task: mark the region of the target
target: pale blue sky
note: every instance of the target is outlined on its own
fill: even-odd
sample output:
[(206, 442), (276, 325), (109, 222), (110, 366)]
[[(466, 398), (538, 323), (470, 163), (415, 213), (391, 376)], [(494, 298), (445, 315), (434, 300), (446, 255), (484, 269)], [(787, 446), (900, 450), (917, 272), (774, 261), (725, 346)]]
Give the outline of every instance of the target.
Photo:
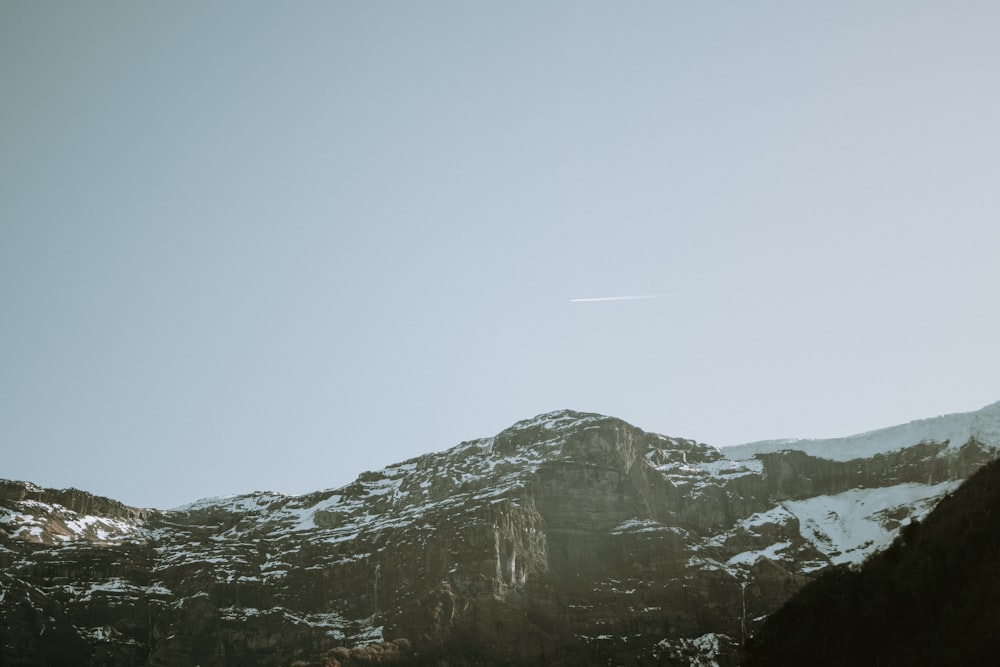
[[(86, 489), (138, 505), (168, 507), (209, 495), (265, 489), (299, 493), (346, 484), (360, 472), (498, 431), (521, 418), (564, 407), (616, 415), (646, 429), (724, 446), (763, 438), (837, 436), (947, 412), (971, 410), (1000, 399), (998, 340), (1000, 119), (1000, 5), (994, 2), (838, 2), (473, 3), (465, 2), (2, 3), (0, 17), (0, 476)], [(652, 300), (570, 303), (570, 298), (670, 293)]]

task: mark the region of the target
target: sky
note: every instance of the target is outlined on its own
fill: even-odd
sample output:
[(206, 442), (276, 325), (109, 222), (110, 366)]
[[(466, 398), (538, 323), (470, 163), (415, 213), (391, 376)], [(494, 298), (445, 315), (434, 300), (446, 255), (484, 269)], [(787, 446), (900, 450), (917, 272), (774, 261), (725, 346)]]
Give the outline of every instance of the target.
[[(993, 2), (426, 2), (3, 2), (0, 17), (0, 477), (86, 490), (138, 506), (167, 508), (208, 496), (266, 490), (297, 494), (349, 484), (359, 473), (497, 432), (522, 419), (563, 407), (612, 415), (648, 430), (723, 446), (769, 438), (841, 436), (946, 413), (974, 410), (1000, 399), (1000, 316), (995, 289), (1000, 285), (1000, 77), (1000, 4)], [(579, 299), (642, 295), (658, 298), (596, 301)]]

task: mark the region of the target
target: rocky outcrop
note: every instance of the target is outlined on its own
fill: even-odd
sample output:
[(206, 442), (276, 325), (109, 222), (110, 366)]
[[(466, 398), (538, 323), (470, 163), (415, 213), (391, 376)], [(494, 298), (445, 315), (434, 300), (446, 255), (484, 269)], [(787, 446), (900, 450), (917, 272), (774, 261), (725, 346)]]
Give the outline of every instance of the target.
[(930, 485), (950, 480), (966, 478), (994, 456), (994, 448), (972, 438), (959, 447), (949, 447), (948, 443), (922, 442), (903, 449), (845, 461), (830, 460), (793, 450), (757, 454), (763, 464), (767, 495), (780, 500), (805, 498), (823, 494), (839, 493), (857, 487), (885, 487), (905, 483), (922, 483)]
[(0, 480), (0, 501), (32, 501), (52, 506), (60, 506), (78, 515), (93, 515), (111, 519), (119, 519), (129, 521), (144, 521), (156, 514), (155, 510), (131, 507), (117, 501), (73, 488), (59, 490), (42, 488), (29, 482), (6, 480)]
[(966, 476), (995, 455), (996, 442), (970, 436), (964, 444), (918, 437), (907, 446), (869, 450), (856, 459), (765, 446), (738, 458), (694, 441), (646, 433), (617, 419), (563, 410), (518, 423), (502, 433), (362, 475), (349, 486), (296, 497), (267, 493), (204, 500), (171, 512), (139, 510), (73, 490), (58, 492), (18, 482), (0, 484), (0, 566), (0, 664), (199, 665), (512, 664), (737, 664), (743, 641), (794, 593), (833, 564), (854, 563), (890, 543), (905, 522), (922, 516)]

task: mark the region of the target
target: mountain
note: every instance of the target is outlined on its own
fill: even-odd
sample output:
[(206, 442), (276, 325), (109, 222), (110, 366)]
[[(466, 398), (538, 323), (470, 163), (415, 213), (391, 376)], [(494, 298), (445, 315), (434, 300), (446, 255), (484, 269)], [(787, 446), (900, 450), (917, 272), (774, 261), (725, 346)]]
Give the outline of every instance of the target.
[(349, 486), (298, 496), (264, 493), (202, 500), (170, 511), (136, 509), (77, 490), (46, 490), (25, 482), (0, 482), (0, 665), (228, 666), (405, 664), (410, 665), (737, 665), (743, 641), (802, 587), (837, 565), (856, 564), (893, 542), (901, 527), (922, 517), (997, 453), (1000, 442), (1000, 403), (974, 413), (925, 420), (840, 441), (782, 441), (720, 450), (694, 441), (648, 433), (615, 418), (563, 410), (525, 420), (498, 434), (361, 475)]
[(861, 569), (832, 568), (804, 588), (764, 623), (749, 645), (746, 667), (796, 665), (871, 665), (892, 666), (981, 665), (995, 663), (1000, 652), (1000, 574), (1000, 460), (982, 467), (961, 487), (941, 501), (923, 522), (911, 522), (889, 548), (870, 558)]

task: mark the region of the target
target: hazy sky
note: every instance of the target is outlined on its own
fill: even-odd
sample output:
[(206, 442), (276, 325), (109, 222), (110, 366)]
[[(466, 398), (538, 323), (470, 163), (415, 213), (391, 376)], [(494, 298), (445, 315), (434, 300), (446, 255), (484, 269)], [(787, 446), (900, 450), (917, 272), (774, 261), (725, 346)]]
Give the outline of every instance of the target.
[[(204, 496), (264, 489), (298, 493), (346, 484), (358, 473), (496, 432), (521, 419), (561, 407), (617, 415), (644, 429), (724, 445), (766, 438), (838, 436), (948, 412), (972, 410), (1000, 399), (1000, 260), (1000, 2), (979, 2), (323, 2), (3, 3), (0, 13), (0, 477), (82, 488), (136, 505), (169, 507)], [(623, 301), (570, 301), (574, 299), (650, 294), (671, 296)]]

